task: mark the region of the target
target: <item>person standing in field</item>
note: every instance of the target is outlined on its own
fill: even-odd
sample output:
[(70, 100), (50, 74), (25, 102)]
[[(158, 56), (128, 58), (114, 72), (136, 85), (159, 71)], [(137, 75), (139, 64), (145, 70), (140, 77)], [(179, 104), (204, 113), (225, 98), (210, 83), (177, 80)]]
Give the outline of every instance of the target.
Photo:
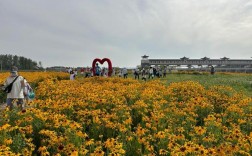
[(104, 76), (105, 74), (105, 67), (103, 67), (101, 71), (101, 76)]
[(144, 75), (146, 71), (145, 72), (145, 68), (142, 68), (141, 72), (141, 76), (143, 76)]
[(14, 66), (11, 68), (10, 75), (6, 80), (4, 84), (4, 86), (8, 86), (9, 84), (13, 83), (11, 91), (8, 93), (7, 94), (7, 100), (6, 98), (7, 108), (8, 106), (10, 110), (12, 110), (14, 106), (14, 102), (16, 102), (18, 107), (22, 110), (24, 109), (24, 90), (25, 84), (24, 79), (23, 77), (18, 75), (18, 68)]
[(153, 69), (153, 75), (156, 76), (157, 76), (156, 73), (157, 75), (157, 71), (156, 67), (151, 68)]
[(94, 76), (93, 69), (91, 66), (90, 71), (90, 76), (93, 77)]
[(212, 75), (216, 74), (215, 73), (215, 70), (213, 66), (211, 66), (210, 73)]
[(166, 65), (163, 70), (163, 77), (166, 77), (167, 69)]
[(76, 68), (74, 71), (75, 76), (79, 75), (78, 74), (78, 70)]
[(139, 79), (139, 69), (137, 67), (134, 71), (134, 73), (135, 79)]
[(123, 73), (122, 75), (122, 69), (119, 69), (118, 77), (122, 77)]
[(158, 67), (156, 67), (156, 72), (155, 77), (156, 75), (159, 79), (162, 73), (161, 69)]
[(104, 72), (103, 76), (106, 77), (108, 77), (108, 69), (106, 68), (104, 68)]
[(84, 72), (85, 72), (84, 68), (80, 68), (82, 69), (80, 71), (82, 76), (84, 76)]
[(128, 72), (126, 68), (123, 68), (122, 73), (124, 78), (127, 78)]
[(75, 78), (75, 76), (74, 71), (70, 71), (70, 80), (74, 80)]
[(147, 72), (144, 67), (141, 72), (142, 76), (142, 80), (146, 81), (147, 77)]
[(112, 76), (116, 76), (116, 69), (114, 67), (112, 70)]
[(154, 71), (152, 67), (150, 67), (149, 72), (149, 79), (152, 78), (153, 80), (154, 75)]
[(32, 91), (33, 93), (33, 90), (27, 80), (24, 78), (25, 87), (24, 88), (24, 99), (25, 103), (29, 102), (29, 95)]
[(100, 76), (101, 74), (101, 69), (99, 65), (97, 64), (99, 63), (96, 63), (95, 70), (95, 76)]

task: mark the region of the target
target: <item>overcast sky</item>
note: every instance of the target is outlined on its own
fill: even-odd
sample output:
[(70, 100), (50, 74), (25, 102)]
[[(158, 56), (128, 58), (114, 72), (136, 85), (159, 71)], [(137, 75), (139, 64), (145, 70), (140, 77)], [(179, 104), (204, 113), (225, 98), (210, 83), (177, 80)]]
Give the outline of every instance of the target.
[(140, 64), (141, 60), (141, 56), (145, 54), (151, 56), (148, 58), (180, 58), (184, 56), (191, 58), (201, 58), (206, 56), (212, 58), (219, 58), (224, 56), (234, 59), (251, 59), (252, 55), (252, 0), (71, 0), (0, 0), (0, 54), (10, 54), (22, 56), (38, 61), (42, 61), (44, 67), (59, 65), (66, 66), (91, 66), (93, 59), (106, 57), (111, 59), (113, 66), (128, 67), (134, 67)]

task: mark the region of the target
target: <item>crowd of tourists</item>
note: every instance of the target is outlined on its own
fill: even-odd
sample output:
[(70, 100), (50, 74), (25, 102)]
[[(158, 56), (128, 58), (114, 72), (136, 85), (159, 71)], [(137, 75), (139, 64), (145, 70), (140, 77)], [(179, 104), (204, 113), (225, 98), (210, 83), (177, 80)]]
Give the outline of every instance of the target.
[(162, 77), (166, 77), (168, 71), (170, 74), (171, 70), (172, 69), (165, 67), (167, 66), (162, 67), (158, 66), (154, 67), (150, 66), (149, 68), (144, 68), (140, 69), (140, 68), (133, 69), (134, 78), (136, 79), (140, 79), (140, 75), (142, 78), (142, 80), (153, 79), (155, 77), (159, 78)]
[[(109, 71), (109, 69), (104, 67), (100, 67), (98, 63), (97, 63), (94, 68), (94, 69), (88, 67), (86, 68), (82, 68), (79, 70), (71, 68), (68, 68), (67, 71), (70, 75), (70, 80), (74, 80), (75, 78), (78, 74), (79, 73), (81, 77), (87, 77), (100, 76), (107, 77), (109, 76), (109, 72), (111, 72), (110, 75), (114, 77), (117, 76), (117, 77), (128, 78), (130, 72), (128, 70), (130, 69), (124, 68), (112, 68), (112, 71)], [(148, 79), (152, 79), (155, 77), (159, 78), (162, 77), (166, 77), (167, 73), (170, 72), (171, 72), (171, 68), (169, 68), (165, 66), (163, 67), (157, 66), (153, 67), (151, 66), (147, 68), (138, 68), (138, 67), (132, 70), (133, 77), (136, 79), (141, 79), (146, 81)]]

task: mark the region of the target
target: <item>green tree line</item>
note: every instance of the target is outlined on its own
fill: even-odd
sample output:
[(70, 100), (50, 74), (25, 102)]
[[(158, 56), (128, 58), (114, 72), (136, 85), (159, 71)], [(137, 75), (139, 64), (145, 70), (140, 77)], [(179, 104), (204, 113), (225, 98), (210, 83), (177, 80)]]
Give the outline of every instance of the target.
[(44, 68), (42, 67), (42, 63), (41, 62), (37, 63), (37, 62), (32, 60), (28, 58), (26, 58), (22, 56), (12, 55), (8, 54), (2, 55), (1, 53), (0, 58), (0, 66), (1, 70), (10, 70), (11, 66), (15, 66), (18, 67), (19, 70), (35, 70)]

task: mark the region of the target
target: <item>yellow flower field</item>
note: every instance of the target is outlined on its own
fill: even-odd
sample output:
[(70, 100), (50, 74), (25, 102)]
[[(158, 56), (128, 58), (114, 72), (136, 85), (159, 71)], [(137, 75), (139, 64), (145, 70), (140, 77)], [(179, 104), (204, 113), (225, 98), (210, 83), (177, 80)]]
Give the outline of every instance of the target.
[[(55, 78), (64, 79), (68, 79), (69, 75), (68, 73), (58, 72), (19, 72), (19, 76), (20, 75), (24, 77), (31, 83), (36, 83), (44, 79)], [(6, 73), (0, 73), (0, 84), (3, 84), (6, 79), (10, 74), (9, 72), (4, 72)]]
[[(85, 155), (96, 156), (109, 155), (113, 156), (120, 155), (127, 155), (131, 156), (142, 155), (222, 155), (252, 155), (252, 99), (226, 86), (212, 86), (207, 89), (197, 82), (191, 81), (187, 81), (172, 83), (168, 86), (161, 81), (157, 80), (142, 82), (131, 79), (109, 78), (93, 77), (95, 78), (78, 79), (74, 81), (64, 80), (59, 80), (52, 76), (44, 76), (43, 81), (39, 81), (36, 91), (36, 99), (29, 103), (30, 107), (23, 111), (16, 109), (12, 111), (7, 110), (1, 111), (0, 126), (0, 155)], [(33, 76), (29, 77), (29, 73), (26, 77), (33, 81), (37, 81)]]

